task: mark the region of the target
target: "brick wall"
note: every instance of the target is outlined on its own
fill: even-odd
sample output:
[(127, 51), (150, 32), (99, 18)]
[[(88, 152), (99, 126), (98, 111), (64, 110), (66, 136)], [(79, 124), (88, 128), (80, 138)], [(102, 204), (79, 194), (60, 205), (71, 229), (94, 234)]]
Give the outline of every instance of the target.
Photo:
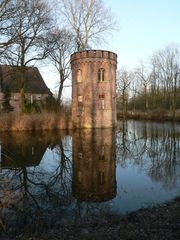
[(116, 124), (116, 77), (117, 55), (114, 53), (106, 51), (94, 50), (84, 51), (75, 53), (71, 55), (72, 79), (72, 119), (74, 127), (79, 128), (93, 128), (114, 127)]

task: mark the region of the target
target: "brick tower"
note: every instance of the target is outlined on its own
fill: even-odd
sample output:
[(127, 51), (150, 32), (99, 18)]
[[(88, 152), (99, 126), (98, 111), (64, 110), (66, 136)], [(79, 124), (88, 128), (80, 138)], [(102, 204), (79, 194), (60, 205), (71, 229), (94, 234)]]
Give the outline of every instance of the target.
[(72, 81), (72, 120), (74, 128), (103, 128), (112, 127), (116, 126), (116, 79), (117, 55), (115, 53), (107, 51), (97, 50), (89, 50), (85, 51), (77, 52), (71, 55)]

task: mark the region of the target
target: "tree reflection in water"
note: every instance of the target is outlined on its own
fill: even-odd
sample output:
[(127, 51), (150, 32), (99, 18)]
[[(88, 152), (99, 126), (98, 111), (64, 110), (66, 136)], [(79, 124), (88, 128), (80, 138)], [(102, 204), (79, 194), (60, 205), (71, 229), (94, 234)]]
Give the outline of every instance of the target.
[(127, 127), (127, 122), (122, 122), (120, 126), (119, 130), (117, 134), (117, 161), (122, 165), (120, 166), (125, 167), (129, 160), (131, 164), (139, 166), (139, 169), (146, 172), (151, 178), (153, 180), (162, 182), (164, 186), (169, 189), (173, 188), (178, 182), (179, 184), (180, 172), (180, 130), (177, 125), (165, 123), (157, 123), (143, 122), (145, 123), (134, 121), (129, 121)]
[[(11, 135), (6, 135), (2, 137), (2, 149), (1, 153), (2, 159), (2, 172), (0, 176), (2, 182), (0, 192), (2, 228), (8, 231), (10, 225), (12, 231), (17, 232), (24, 231), (41, 232), (64, 222), (65, 218), (71, 220), (73, 214), (76, 221), (82, 213), (78, 214), (83, 205), (83, 212), (96, 211), (101, 211), (102, 207), (99, 210), (97, 206), (88, 204), (84, 208), (84, 201), (97, 202), (106, 201), (112, 199), (116, 194), (115, 165), (115, 138), (114, 131), (110, 130), (89, 130), (77, 131), (73, 133), (73, 152), (72, 149), (72, 141), (71, 137), (60, 133), (59, 135), (55, 134), (49, 136), (45, 134), (41, 136), (41, 134), (29, 136), (23, 134)], [(73, 165), (72, 162), (72, 151), (73, 153)]]
[[(61, 132), (60, 135), (56, 133), (48, 135), (48, 133), (32, 135), (23, 134), (9, 135), (4, 134), (2, 137), (1, 150), (1, 173), (0, 178), (1, 182), (0, 191), (0, 200), (1, 208), (0, 212), (1, 218), (0, 226), (4, 232), (5, 231), (16, 233), (23, 231), (28, 232), (41, 232), (51, 227), (54, 219), (62, 211), (64, 206), (67, 206), (71, 203), (69, 198), (71, 191), (71, 187), (70, 183), (71, 179), (71, 164), (71, 148), (69, 145), (69, 138), (65, 137), (65, 133)], [(53, 169), (49, 171), (40, 163), (41, 159), (44, 161), (54, 161), (55, 165)], [(47, 151), (52, 152), (51, 159), (46, 159)], [(58, 208), (60, 212), (57, 212), (57, 207), (62, 206), (62, 208)]]
[[(116, 133), (111, 129), (77, 130), (72, 133), (59, 132), (53, 133), (4, 134), (0, 135), (1, 156), (0, 191), (0, 227), (2, 231), (13, 234), (23, 232), (42, 232), (52, 228), (61, 228), (66, 224), (96, 214), (102, 214), (115, 211), (122, 207), (121, 197), (124, 193), (121, 190), (117, 193), (116, 176), (116, 166), (126, 169), (130, 166), (135, 166), (141, 171), (152, 179), (154, 183), (159, 182), (169, 191), (172, 189), (178, 189), (180, 178), (180, 130), (179, 125), (138, 122), (134, 121), (127, 121), (129, 122), (120, 123)], [(124, 184), (122, 180), (118, 184)]]

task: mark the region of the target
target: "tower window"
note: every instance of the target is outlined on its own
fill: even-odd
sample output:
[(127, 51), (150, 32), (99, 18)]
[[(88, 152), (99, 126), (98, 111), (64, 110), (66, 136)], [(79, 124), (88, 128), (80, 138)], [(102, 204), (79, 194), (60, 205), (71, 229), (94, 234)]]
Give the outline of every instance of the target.
[(98, 80), (99, 82), (103, 82), (104, 80), (104, 74), (105, 70), (102, 68), (101, 67), (98, 71)]
[(99, 96), (99, 101), (100, 109), (105, 109), (105, 98), (104, 94), (100, 95)]
[(103, 185), (105, 182), (105, 173), (103, 172), (98, 172), (98, 181), (100, 185)]
[(77, 175), (78, 179), (78, 182), (81, 183), (82, 183), (83, 179), (82, 172), (80, 171), (79, 170)]
[(105, 147), (106, 146), (102, 145), (100, 151), (99, 160), (105, 160)]
[(100, 95), (99, 94), (99, 99), (104, 99), (104, 94)]
[(82, 159), (83, 157), (83, 153), (79, 152), (78, 155), (79, 159)]
[(77, 81), (78, 83), (82, 82), (82, 77), (81, 70), (79, 68), (77, 71)]
[(81, 115), (83, 110), (83, 96), (82, 95), (78, 95), (78, 109), (79, 115)]
[(78, 102), (81, 103), (83, 102), (83, 97), (84, 96), (80, 95), (78, 97)]

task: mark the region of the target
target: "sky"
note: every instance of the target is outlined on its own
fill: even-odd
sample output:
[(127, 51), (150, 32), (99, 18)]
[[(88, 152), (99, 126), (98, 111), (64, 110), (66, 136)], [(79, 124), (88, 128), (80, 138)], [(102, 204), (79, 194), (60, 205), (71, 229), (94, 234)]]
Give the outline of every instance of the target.
[[(119, 27), (118, 31), (113, 32), (106, 40), (107, 43), (96, 47), (98, 49), (108, 50), (114, 52), (118, 55), (118, 68), (123, 66), (130, 70), (136, 67), (139, 63), (143, 62), (146, 63), (151, 55), (157, 51), (165, 47), (169, 44), (180, 44), (180, 0), (104, 0), (106, 7), (111, 9), (112, 14), (115, 18)], [(40, 69), (40, 70), (47, 85), (53, 92), (57, 90), (58, 77), (53, 69), (52, 70), (47, 66)], [(64, 97), (70, 97), (71, 93), (71, 88), (66, 88), (64, 92)]]

